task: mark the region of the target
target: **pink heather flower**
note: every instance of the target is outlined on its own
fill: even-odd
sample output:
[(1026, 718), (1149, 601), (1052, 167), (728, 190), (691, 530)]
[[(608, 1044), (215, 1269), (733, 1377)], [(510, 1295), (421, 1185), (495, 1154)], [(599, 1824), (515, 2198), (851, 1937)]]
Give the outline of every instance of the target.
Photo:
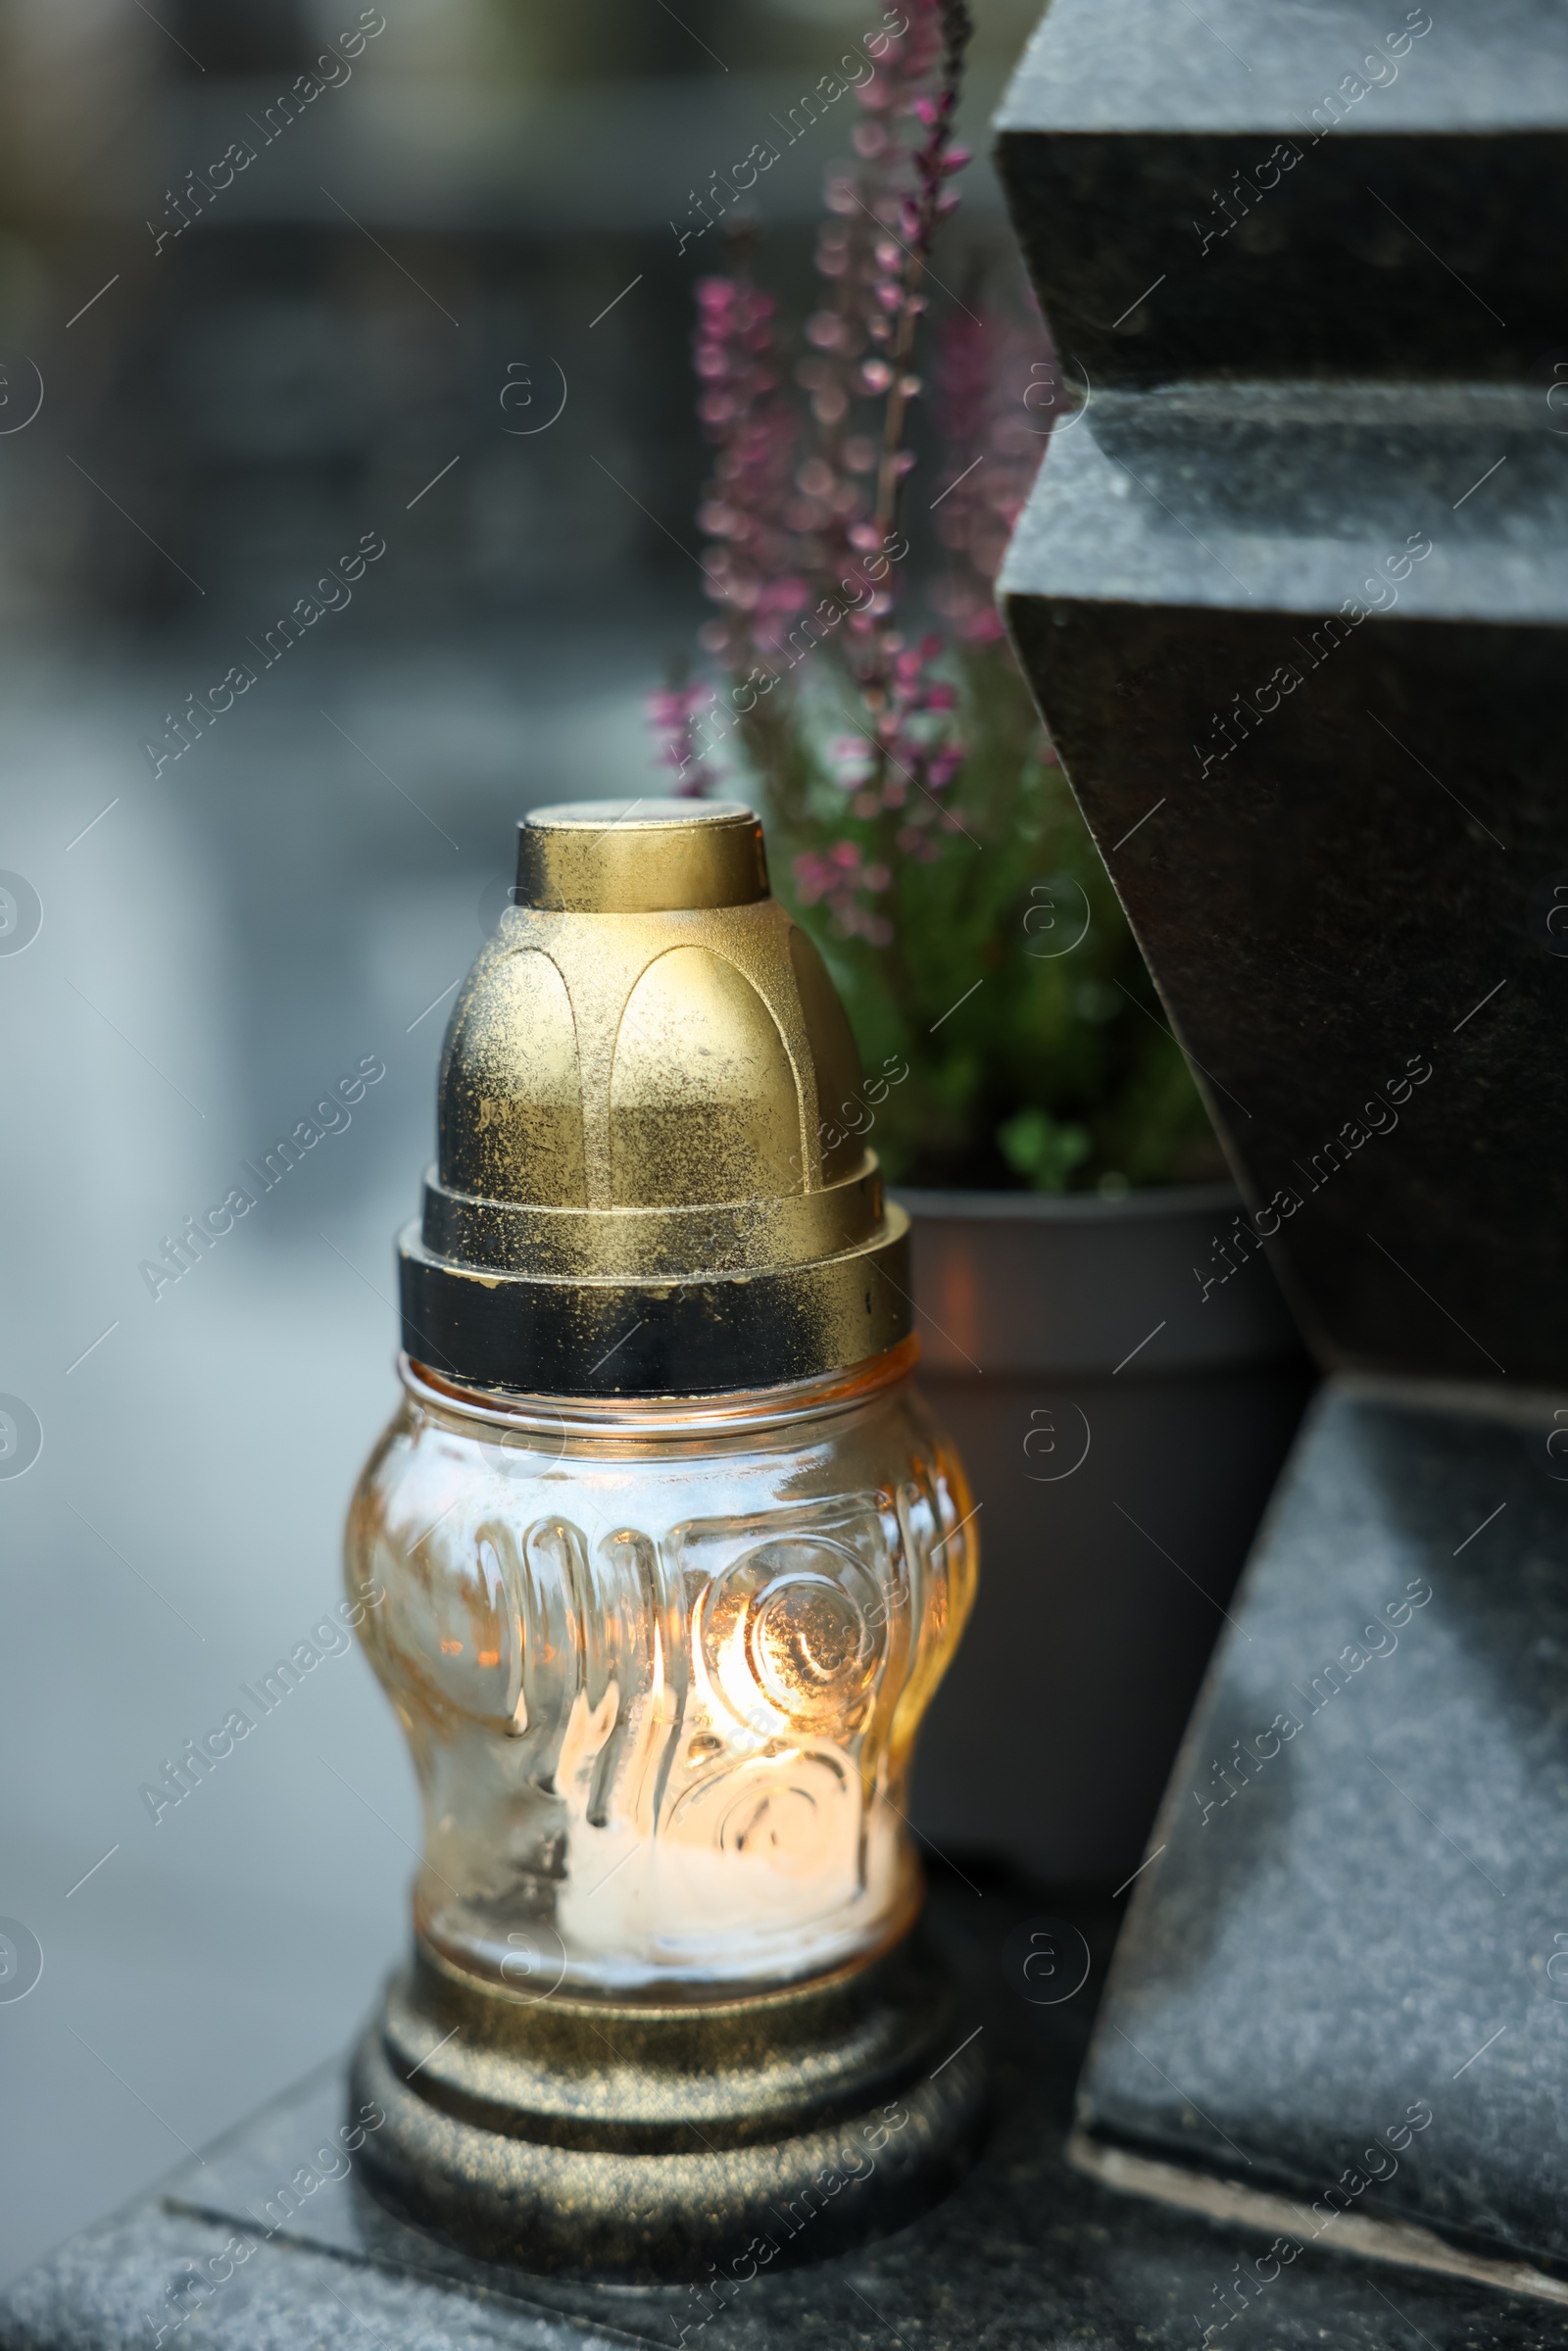
[[(825, 512), (789, 517), (805, 542), (814, 574), (830, 589), (858, 555), (875, 555), (891, 530), (893, 502), (909, 455), (902, 447), (905, 411), (918, 390), (902, 368), (923, 298), (918, 289), (935, 221), (968, 21), (957, 0), (908, 0), (904, 30), (886, 44), (876, 75), (857, 92), (867, 118), (856, 126), (853, 143), (861, 163), (829, 171), (816, 257), (823, 297), (806, 328), (811, 350), (796, 368), (796, 380), (809, 396), (816, 454), (830, 476), (808, 485)], [(875, 599), (883, 612), (892, 609), (886, 588)]]
[(709, 745), (704, 741), (701, 720), (715, 708), (715, 697), (710, 687), (692, 683), (651, 694), (645, 705), (660, 742), (659, 761), (675, 770), (674, 796), (700, 798), (711, 790), (719, 780), (708, 761)]
[(1050, 358), (1050, 344), (1037, 314), (1027, 325), (990, 316), (978, 320), (956, 314), (944, 326), (937, 357), (937, 420), (948, 454), (936, 514), (937, 533), (956, 561), (932, 587), (932, 604), (955, 625), (961, 640), (974, 643), (1000, 642), (1004, 632), (992, 589), (1013, 525), (1026, 499), (1046, 445), (1044, 422), (1026, 403)]
[[(915, 460), (905, 444), (910, 404), (925, 394), (915, 351), (935, 235), (959, 199), (954, 182), (969, 157), (952, 138), (969, 19), (961, 0), (903, 0), (904, 29), (889, 41), (871, 82), (861, 87), (851, 161), (829, 171), (815, 256), (819, 290), (792, 371), (777, 347), (773, 302), (739, 269), (699, 285), (695, 349), (700, 415), (715, 456), (699, 514), (714, 615), (699, 631), (702, 647), (738, 680), (761, 664), (773, 680), (775, 717), (791, 708), (784, 644), (798, 615), (831, 600), (840, 614), (822, 662), (847, 667), (864, 712), (859, 730), (827, 745), (826, 772), (845, 816), (873, 829), (864, 842), (847, 836), (800, 853), (794, 870), (802, 902), (823, 906), (839, 935), (883, 946), (894, 934), (883, 903), (896, 883), (892, 857), (936, 860), (959, 823), (942, 803), (965, 762), (954, 682), (939, 670), (948, 646), (999, 636), (990, 584), (1044, 441), (1014, 380), (1044, 344), (989, 319), (974, 325), (960, 304), (933, 369), (945, 457), (933, 485), (935, 523), (953, 561), (930, 600), (949, 625), (914, 642), (895, 624), (907, 574), (876, 561), (893, 545), (902, 485)], [(656, 698), (666, 761), (682, 776), (711, 774), (696, 742), (708, 712), (693, 688)]]
[(827, 853), (806, 852), (796, 857), (794, 868), (797, 887), (805, 905), (826, 904), (835, 929), (843, 937), (860, 936), (873, 945), (886, 945), (894, 935), (892, 923), (870, 902), (885, 893), (892, 881), (891, 869), (883, 862), (864, 862), (858, 844), (841, 839)]
[(793, 532), (786, 516), (800, 430), (799, 416), (780, 392), (781, 371), (774, 346), (772, 298), (741, 274), (704, 279), (698, 287), (699, 321), (693, 359), (700, 380), (712, 386), (699, 401), (699, 414), (717, 452), (713, 478), (706, 490), (698, 519), (710, 538), (703, 560), (710, 592), (724, 615), (705, 630), (704, 645), (720, 656), (730, 670), (746, 672), (755, 656), (771, 651), (768, 616), (779, 608), (769, 592), (796, 573)]

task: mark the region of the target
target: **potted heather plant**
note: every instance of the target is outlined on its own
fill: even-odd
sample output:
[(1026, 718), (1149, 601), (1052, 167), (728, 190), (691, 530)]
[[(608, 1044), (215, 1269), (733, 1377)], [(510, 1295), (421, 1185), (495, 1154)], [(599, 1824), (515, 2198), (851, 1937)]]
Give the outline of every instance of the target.
[[(815, 259), (822, 294), (792, 354), (772, 301), (743, 262), (698, 285), (700, 415), (715, 460), (700, 514), (714, 617), (700, 631), (708, 674), (658, 698), (656, 710), (680, 791), (735, 790), (761, 803), (775, 851), (775, 884), (821, 947), (845, 998), (867, 1068), (908, 1070), (875, 1106), (877, 1148), (890, 1179), (921, 1187), (1111, 1193), (1223, 1173), (1208, 1121), (1004, 635), (992, 589), (1005, 542), (1043, 452), (1057, 385), (1043, 325), (1017, 293), (1005, 308), (983, 282), (945, 297), (929, 264), (967, 155), (951, 138), (968, 22), (962, 7), (911, 5), (906, 25), (858, 91), (857, 163), (830, 171)], [(910, 428), (929, 388), (935, 415), (917, 449)]]
[[(933, 1396), (966, 1454), (983, 1506), (986, 1598), (926, 1736), (920, 1799), (932, 1833), (1077, 1878), (1133, 1866), (1231, 1583), (1305, 1393), (1294, 1335), (1266, 1276), (1207, 1295), (1192, 1281), (1238, 1207), (1206, 1113), (1003, 632), (993, 581), (1063, 400), (1048, 334), (1017, 274), (932, 265), (966, 158), (953, 136), (969, 18), (954, 0), (902, 0), (903, 26), (856, 93), (855, 160), (830, 169), (815, 255), (818, 304), (792, 334), (734, 238), (726, 270), (697, 284), (699, 416), (714, 455), (699, 516), (713, 614), (700, 630), (701, 659), (652, 704), (662, 755), (681, 792), (749, 798), (767, 817), (776, 888), (819, 946), (844, 996), (869, 1079), (827, 1118), (866, 1133), (913, 1221), (915, 1299)], [(1053, 1789), (1079, 1779), (1095, 1793), (1042, 1802), (1038, 1777), (977, 1772), (1021, 1671), (1017, 1700)], [(1111, 1688), (1129, 1669), (1116, 1622), (1140, 1614), (1157, 1664), (1132, 1735)], [(1084, 1580), (1100, 1593), (1088, 1648), (1058, 1667), (1064, 1617), (1086, 1627)], [(1116, 1720), (1120, 1744), (1102, 1773), (1090, 1760)]]

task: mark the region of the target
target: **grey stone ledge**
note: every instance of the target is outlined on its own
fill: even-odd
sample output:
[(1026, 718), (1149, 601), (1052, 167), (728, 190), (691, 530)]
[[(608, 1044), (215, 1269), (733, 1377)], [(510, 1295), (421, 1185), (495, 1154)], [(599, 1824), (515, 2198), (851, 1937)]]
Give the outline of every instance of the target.
[(1430, 18), (1432, 27), (1390, 63), (1398, 77), (1369, 90), (1334, 137), (1439, 131), (1508, 131), (1568, 125), (1568, 16), (1549, 0), (1434, 0), (1431, 8), (1410, 12), (1404, 0), (1205, 0), (1200, 12), (1159, 0), (1054, 0), (1030, 43), (996, 120), (1000, 132), (1298, 131), (1314, 107), (1406, 28), (1409, 13)]
[[(1000, 578), (1002, 596), (1320, 614), (1355, 598), (1377, 617), (1560, 624), (1568, 619), (1568, 434), (1542, 389), (1493, 385), (1354, 383), (1342, 379), (1324, 388), (1310, 382), (1181, 384), (1141, 393), (1096, 392), (1056, 432)], [(1388, 577), (1411, 541), (1427, 538), (1433, 551), (1400, 580)]]

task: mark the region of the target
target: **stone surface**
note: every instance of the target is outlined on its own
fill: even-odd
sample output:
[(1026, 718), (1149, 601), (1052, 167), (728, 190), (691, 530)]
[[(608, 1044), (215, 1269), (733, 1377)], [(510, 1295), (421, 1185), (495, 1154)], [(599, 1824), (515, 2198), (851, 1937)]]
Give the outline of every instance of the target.
[[(1568, 1372), (1563, 1033), (1568, 887), (1562, 667), (1568, 610), (1568, 362), (1557, 267), (1541, 221), (1568, 174), (1568, 57), (1561, 12), (1538, 0), (1400, 16), (1368, 0), (1231, 0), (1176, 11), (1146, 0), (1054, 0), (1004, 109), (998, 160), (1071, 393), (1001, 582), (1018, 651), (1242, 1181), (1253, 1219), (1192, 1270), (1206, 1302), (1267, 1249), (1322, 1361), (1402, 1381), (1336, 1384), (1317, 1406), (1240, 1594), (1153, 1837), (1081, 2094), (1088, 2159), (1176, 2198), (1273, 2195), (1351, 2208), (1341, 2230), (1418, 2226), (1458, 2255), (1568, 2271), (1560, 2189), (1568, 1998), (1564, 1513), (1553, 1398)], [(1446, 2345), (1463, 2327), (1403, 2311), (1405, 2324)]]
[(1043, 304), (1060, 344), (1100, 386), (1209, 373), (1524, 379), (1562, 349), (1563, 321), (1554, 225), (1568, 172), (1568, 25), (1551, 0), (1494, 0), (1430, 9), (1393, 0), (1218, 0), (1197, 12), (1152, 0), (1054, 0), (998, 116), (1000, 167)]
[[(1071, 778), (1308, 1337), (1326, 1362), (1463, 1378), (1555, 1381), (1568, 1372), (1567, 1182), (1557, 1145), (1568, 1110), (1559, 1036), (1568, 1001), (1568, 804), (1564, 804), (1563, 630), (1568, 621), (1568, 341), (1534, 205), (1568, 170), (1568, 69), (1560, 13), (1521, 1), (1436, 18), (1320, 138), (1310, 110), (1343, 48), (1345, 73), (1398, 28), (1398, 11), (1255, 0), (1199, 12), (1062, 0), (1048, 15), (1003, 111), (999, 161), (1078, 408), (1059, 423), (1001, 581), (1010, 624)], [(1259, 187), (1255, 168), (1294, 119), (1308, 124), (1302, 153)], [(1195, 1269), (1198, 1285), (1231, 1278), (1224, 1251)]]
[(1080, 2117), (1099, 2139), (1214, 2171), (1249, 2187), (1320, 2193), (1423, 2101), (1431, 2119), (1354, 2198), (1356, 2211), (1419, 2223), (1459, 2244), (1568, 2269), (1561, 2151), (1568, 2140), (1568, 1461), (1552, 1450), (1564, 1432), (1546, 1408), (1332, 1382), (1312, 1410), (1184, 1744), (1134, 1897), (1080, 2095)]
[[(1539, 436), (1553, 493), (1511, 465), (1444, 524), (1431, 436), (1420, 467), (1390, 431), (1279, 419), (1238, 423), (1236, 394), (1205, 419), (1197, 394), (1095, 411), (1054, 450), (1005, 576), (1013, 626), (1089, 819), (1255, 1208), (1285, 1197), (1262, 1226), (1309, 1337), (1329, 1360), (1469, 1377), (1558, 1378), (1568, 1366), (1568, 1174), (1557, 1142), (1568, 1114), (1568, 1071), (1558, 1048), (1568, 998), (1568, 805), (1562, 797), (1562, 633), (1568, 587), (1551, 522), (1568, 491), (1568, 441)], [(1377, 576), (1398, 604), (1331, 637), (1324, 619)], [(1506, 449), (1484, 436), (1445, 457), (1453, 499)], [(1229, 754), (1216, 720), (1243, 694), (1253, 704), (1252, 731)], [(1383, 568), (1415, 532), (1435, 549), (1399, 587)], [(1298, 492), (1298, 530), (1263, 528)], [(1200, 1260), (1194, 1279), (1230, 1278), (1223, 1254)]]
[[(1568, 608), (1568, 416), (1535, 386), (1187, 382), (1143, 392), (1098, 390), (1068, 427), (1060, 427), (1012, 545), (1002, 584), (1008, 597), (1104, 607), (1170, 606), (1194, 632), (1233, 612), (1278, 628), (1274, 661), (1292, 660), (1309, 675), (1304, 707), (1316, 715), (1343, 650), (1314, 666), (1291, 634), (1304, 614), (1332, 612), (1358, 597), (1377, 632), (1410, 622), (1559, 625)], [(1194, 734), (1202, 733), (1204, 679), (1188, 694)], [(1228, 678), (1212, 709), (1255, 682), (1248, 669)], [(1430, 555), (1404, 554), (1411, 538), (1430, 540)], [(1273, 747), (1259, 735), (1260, 769), (1267, 774)], [(1352, 623), (1344, 651), (1358, 643), (1361, 623)]]
[[(935, 1890), (936, 1926), (965, 1977), (971, 2026), (984, 2029), (996, 2088), (996, 2121), (986, 2155), (963, 2188), (916, 2227), (848, 2258), (739, 2283), (722, 2306), (688, 2289), (570, 2289), (464, 2262), (381, 2215), (360, 2195), (354, 2171), (313, 2191), (285, 2221), (278, 2193), (341, 2127), (343, 2076), (334, 2066), (305, 2082), (127, 2212), (75, 2239), (25, 2277), (0, 2305), (0, 2343), (9, 2351), (154, 2351), (158, 2339), (228, 2351), (300, 2351), (370, 2337), (385, 2351), (563, 2351), (565, 2345), (628, 2342), (717, 2351), (868, 2351), (894, 2341), (912, 2351), (1181, 2351), (1200, 2340), (1234, 2263), (1261, 2256), (1275, 2232), (1193, 2220), (1097, 2187), (1064, 2164), (1062, 2135), (1114, 1919), (1103, 1911), (1050, 1925), (1053, 1976), (1024, 1984), (1020, 1960), (1053, 1905), (1047, 1893), (950, 1876)], [(1259, 2341), (1273, 2351), (1382, 2351), (1422, 2339), (1459, 2351), (1561, 2351), (1564, 2316), (1539, 2302), (1312, 2248), (1266, 2286)], [(210, 2294), (178, 2281), (216, 2259), (239, 2232), (256, 2249)], [(1022, 1994), (1059, 1991), (1067, 1996), (1036, 2006)], [(1086, 1935), (1095, 1966), (1081, 1984)]]

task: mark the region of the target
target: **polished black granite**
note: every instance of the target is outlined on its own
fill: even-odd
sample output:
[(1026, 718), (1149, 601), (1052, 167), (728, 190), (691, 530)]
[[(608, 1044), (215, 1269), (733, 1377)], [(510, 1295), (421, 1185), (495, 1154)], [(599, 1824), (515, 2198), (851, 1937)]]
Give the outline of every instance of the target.
[[(1063, 2152), (1073, 2094), (1116, 1913), (1077, 1905), (1076, 1922), (1050, 1914), (1074, 1907), (1060, 1896), (954, 1873), (940, 1875), (932, 1904), (938, 1935), (964, 1979), (965, 2031), (983, 2030), (996, 2092), (993, 2131), (978, 2169), (948, 2202), (905, 2232), (829, 2263), (745, 2277), (722, 2294), (560, 2285), (464, 2261), (382, 2215), (342, 2168), (343, 2074), (333, 2066), (299, 2085), (121, 2216), (74, 2239), (0, 2299), (0, 2343), (9, 2351), (155, 2351), (159, 2340), (231, 2351), (300, 2351), (318, 2344), (377, 2343), (388, 2351), (478, 2351), (479, 2345), (555, 2346), (630, 2341), (710, 2351), (1187, 2351), (1213, 2326), (1236, 2264), (1265, 2262), (1275, 2230), (1211, 2224), (1106, 2191), (1068, 2168)], [(1306, 2251), (1268, 2283), (1250, 2339), (1263, 2351), (1418, 2351), (1422, 2339), (1448, 2351), (1562, 2351), (1568, 2317), (1538, 2302), (1323, 2248)], [(1331, 2147), (1336, 2168), (1355, 2155), (1349, 2136)], [(1430, 1903), (1414, 1930), (1430, 1930)]]
[(1552, 380), (1551, 362), (1567, 350), (1558, 224), (1568, 191), (1568, 21), (1552, 0), (1054, 0), (1000, 111), (998, 160), (1038, 292), (1060, 346), (1098, 387), (1213, 373)]
[[(1198, 10), (1143, 0), (1055, 0), (1003, 107), (998, 163), (1076, 407), (1057, 425), (1000, 584), (1018, 652), (1254, 1214), (1239, 1254), (1265, 1247), (1323, 1363), (1460, 1379), (1568, 1383), (1568, 1067), (1559, 1046), (1568, 1012), (1568, 300), (1540, 236), (1568, 173), (1568, 18), (1543, 0), (1403, 12), (1371, 0), (1227, 0)], [(1257, 169), (1282, 134), (1380, 49), (1395, 78), (1364, 88), (1289, 168)], [(1193, 1268), (1196, 1296), (1229, 1280), (1239, 1253), (1224, 1243)]]
[[(1022, 555), (1012, 571), (1012, 620), (1078, 794), (1254, 1211), (1239, 1255), (1216, 1248), (1194, 1263), (1195, 1297), (1263, 1244), (1322, 1361), (1468, 1378), (1568, 1383), (1568, 1064), (1560, 1046), (1568, 1016), (1568, 801), (1561, 790), (1564, 643), (1556, 628), (1396, 617), (1366, 622), (1314, 675), (1302, 650), (1317, 617), (1276, 611), (1175, 612), (1121, 596), (1100, 605), (1026, 594)], [(1294, 661), (1305, 679), (1235, 753), (1199, 779), (1194, 747), (1210, 743), (1214, 713)]]
[(1545, 1404), (1331, 1382), (1314, 1405), (1241, 1587), (1136, 1883), (1079, 2099), (1081, 2122), (1102, 2141), (1209, 2172), (1248, 2188), (1320, 2196), (1352, 2166), (1348, 2199), (1359, 2214), (1422, 2225), (1456, 2246), (1568, 2275), (1568, 1438)]

